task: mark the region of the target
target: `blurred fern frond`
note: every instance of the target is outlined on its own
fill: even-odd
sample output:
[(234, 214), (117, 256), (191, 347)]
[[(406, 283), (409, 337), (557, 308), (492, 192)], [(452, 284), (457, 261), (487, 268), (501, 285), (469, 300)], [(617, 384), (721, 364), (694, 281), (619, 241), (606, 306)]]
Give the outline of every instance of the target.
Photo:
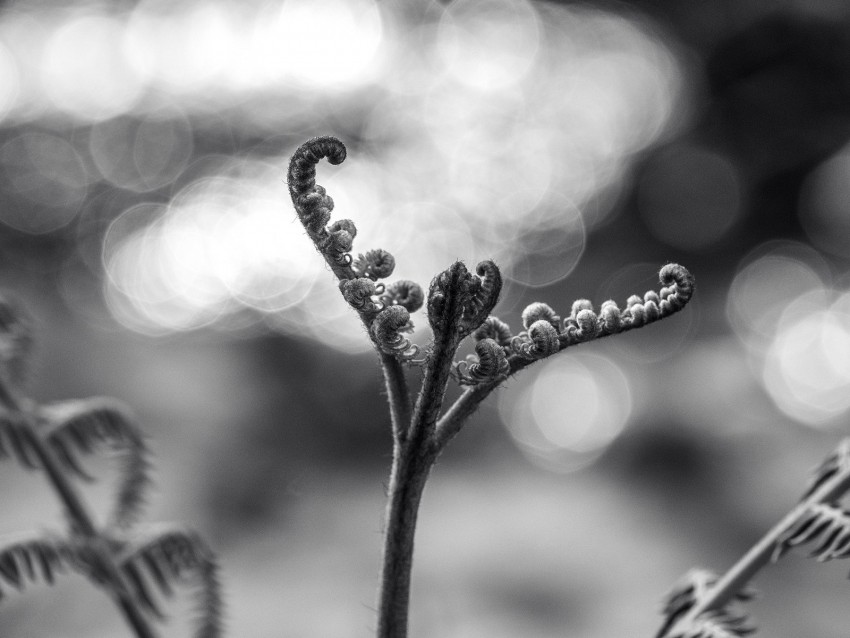
[(815, 544), (809, 555), (822, 562), (830, 560), (850, 557), (850, 512), (829, 504), (813, 504), (778, 539), (772, 559), (777, 560), (792, 548), (812, 543)]
[[(74, 550), (67, 542), (61, 539), (48, 536), (39, 536), (10, 541), (0, 548), (0, 581), (13, 586), (17, 590), (22, 590), (27, 582), (53, 584), (56, 571), (64, 571), (75, 566)], [(0, 589), (0, 599), (4, 595)]]
[(150, 526), (141, 532), (137, 539), (130, 542), (120, 558), (121, 568), (133, 586), (138, 600), (142, 601), (148, 611), (162, 617), (152, 585), (156, 586), (160, 595), (170, 598), (174, 593), (173, 585), (195, 584), (198, 588), (196, 606), (199, 617), (195, 638), (212, 638), (222, 635), (222, 599), (217, 564), (213, 553), (197, 533), (185, 529), (170, 527)]
[(111, 522), (118, 527), (125, 528), (135, 521), (141, 511), (146, 490), (151, 482), (149, 475), (150, 464), (143, 434), (124, 405), (113, 399), (96, 397), (79, 400), (73, 400), (42, 406), (39, 411), (39, 415), (46, 425), (43, 435), (67, 470), (80, 477), (91, 480), (75, 456), (75, 452), (91, 453), (100, 447), (107, 446), (121, 454), (121, 478)]
[(36, 446), (32, 439), (34, 435), (31, 429), (26, 425), (24, 416), (17, 412), (3, 411), (0, 415), (0, 459), (13, 458), (29, 469), (37, 469), (41, 467)]

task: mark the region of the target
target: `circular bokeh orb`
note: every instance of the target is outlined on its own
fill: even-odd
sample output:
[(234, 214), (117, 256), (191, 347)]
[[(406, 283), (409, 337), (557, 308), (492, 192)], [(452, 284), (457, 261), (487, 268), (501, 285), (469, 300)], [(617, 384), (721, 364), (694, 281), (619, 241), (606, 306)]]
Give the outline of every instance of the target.
[(727, 157), (715, 151), (690, 145), (677, 145), (664, 150), (649, 160), (638, 183), (637, 198), (640, 215), (651, 233), (666, 244), (684, 250), (702, 251), (709, 249), (724, 237), (742, 214), (742, 184), (738, 169)]
[(572, 356), (556, 356), (523, 373), (514, 384), (503, 390), (499, 396), (499, 413), (513, 440), (524, 454), (536, 464), (554, 471), (565, 472), (577, 470), (592, 463), (623, 430), (633, 410), (631, 386), (623, 370), (607, 357), (580, 353)]

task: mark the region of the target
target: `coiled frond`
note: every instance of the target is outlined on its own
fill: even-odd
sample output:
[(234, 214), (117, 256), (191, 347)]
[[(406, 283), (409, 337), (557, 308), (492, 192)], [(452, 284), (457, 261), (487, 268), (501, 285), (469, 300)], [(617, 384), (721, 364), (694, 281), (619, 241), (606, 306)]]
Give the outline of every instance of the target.
[(508, 324), (502, 321), (497, 317), (492, 315), (487, 317), (483, 323), (474, 331), (472, 336), (474, 340), (479, 341), (483, 339), (491, 339), (497, 342), (500, 346), (509, 347), (513, 336)]
[(457, 326), (464, 312), (464, 302), (468, 301), (471, 295), (472, 277), (463, 263), (459, 261), (454, 263), (451, 267), (435, 276), (430, 285), (427, 303), (427, 311), (429, 322), (435, 334), (435, 338), (445, 333), (452, 327)]
[[(49, 537), (37, 537), (4, 542), (0, 552), (0, 581), (12, 586), (19, 591), (23, 589), (27, 581), (34, 583), (44, 582), (48, 584), (53, 584), (56, 572), (65, 572), (75, 564), (74, 552), (68, 543), (61, 539)], [(0, 588), (0, 600), (3, 596), (3, 592)]]
[(555, 327), (547, 319), (540, 319), (531, 324), (527, 332), (512, 338), (511, 348), (514, 353), (528, 360), (533, 360), (545, 358), (559, 351), (559, 336)]
[(385, 278), (390, 276), (394, 270), (395, 266), (395, 259), (392, 254), (382, 249), (369, 250), (364, 254), (359, 255), (352, 265), (353, 270), (361, 277), (367, 277), (373, 280)]
[[(665, 598), (662, 613), (667, 621), (657, 635), (658, 638), (668, 637), (667, 631), (698, 602), (706, 596), (711, 588), (716, 584), (718, 577), (714, 572), (701, 568), (695, 568), (688, 571), (673, 587)], [(743, 602), (751, 600), (756, 596), (756, 592), (747, 586), (735, 593), (734, 601)], [(705, 617), (696, 626), (705, 626)], [(732, 614), (725, 612), (726, 617), (732, 618)], [(736, 618), (744, 618), (739, 615), (735, 615)], [(689, 635), (691, 634), (676, 634), (675, 635)]]
[(174, 592), (172, 585), (194, 583), (199, 587), (197, 598), (198, 623), (194, 634), (196, 638), (218, 638), (222, 633), (222, 600), (217, 566), (213, 553), (195, 532), (180, 529), (167, 528), (147, 533), (145, 539), (132, 542), (120, 558), (121, 569), (131, 584), (137, 599), (143, 602), (148, 611), (157, 615), (162, 615), (150, 585), (155, 584), (162, 596), (171, 597)]
[(560, 316), (556, 314), (554, 310), (547, 304), (542, 302), (534, 302), (526, 307), (523, 311), (521, 316), (523, 325), (527, 331), (533, 323), (539, 320), (545, 320), (552, 324), (557, 329), (560, 323)]
[(424, 302), (424, 293), (420, 285), (415, 282), (408, 280), (399, 280), (390, 285), (380, 299), (387, 305), (398, 305), (404, 307), (411, 313), (420, 309)]
[(456, 362), (455, 367), (455, 373), (461, 385), (476, 385), (483, 382), (491, 382), (507, 375), (510, 369), (504, 349), (493, 339), (486, 338), (475, 342), (475, 355), (471, 355), (464, 361)]
[(812, 505), (778, 539), (773, 555), (773, 561), (777, 560), (792, 548), (808, 544), (815, 544), (809, 555), (822, 562), (830, 560), (850, 557), (850, 512), (832, 505), (822, 503)]
[(322, 247), (332, 258), (336, 263), (347, 265), (351, 262), (351, 257), (348, 253), (352, 248), (354, 239), (356, 235), (356, 228), (353, 222), (347, 219), (343, 219), (335, 222), (328, 227), (328, 235), (322, 246)]
[(686, 626), (677, 628), (676, 632), (668, 634), (664, 638), (737, 638), (751, 634), (755, 632), (755, 628), (749, 625), (746, 616), (732, 614), (724, 610), (708, 612), (697, 617)]
[(84, 478), (90, 478), (81, 467), (74, 452), (90, 453), (105, 445), (119, 453), (121, 460), (121, 479), (110, 523), (120, 527), (127, 527), (135, 521), (144, 502), (145, 493), (150, 484), (149, 473), (150, 469), (149, 454), (143, 435), (125, 406), (119, 402), (106, 398), (90, 398), (42, 406), (39, 411), (40, 419), (46, 423), (43, 436), (67, 470)]
[(402, 359), (409, 360), (416, 356), (419, 352), (419, 348), (400, 333), (412, 331), (409, 312), (402, 306), (397, 305), (388, 307), (381, 312), (374, 318), (370, 327), (370, 334), (380, 350), (386, 354), (394, 355)]
[(379, 295), (383, 290), (382, 286), (376, 286), (374, 280), (364, 277), (353, 279), (347, 279), (340, 281), (339, 288), (346, 302), (359, 312), (368, 314), (377, 312), (381, 310), (382, 306), (372, 299)]
[(36, 444), (32, 439), (35, 435), (26, 422), (24, 416), (17, 412), (5, 412), (0, 415), (0, 459), (7, 458), (13, 458), (29, 469), (39, 469), (41, 465), (38, 455)]
[(479, 263), (476, 267), (476, 276), (471, 278), (469, 291), (470, 295), (469, 299), (464, 300), (464, 307), (460, 325), (460, 333), (464, 336), (473, 332), (484, 322), (497, 303), (503, 285), (500, 272), (494, 261), (486, 260)]
[(315, 239), (327, 235), (326, 225), (330, 218), (330, 213), (333, 208), (333, 201), (326, 193), (325, 189), (315, 182), (316, 166), (322, 158), (326, 158), (330, 164), (341, 164), (346, 156), (346, 148), (338, 139), (328, 136), (314, 137), (301, 145), (292, 156), (289, 166), (287, 180), (291, 198), (299, 217), (310, 235)]

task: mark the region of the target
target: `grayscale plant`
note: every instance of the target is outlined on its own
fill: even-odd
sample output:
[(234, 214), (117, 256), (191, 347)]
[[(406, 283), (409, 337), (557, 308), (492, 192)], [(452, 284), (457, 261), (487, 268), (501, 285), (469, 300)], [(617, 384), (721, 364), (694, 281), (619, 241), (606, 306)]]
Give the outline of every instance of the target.
[[(695, 290), (693, 277), (682, 265), (666, 264), (660, 271), (661, 290), (628, 298), (622, 310), (613, 300), (603, 302), (597, 314), (590, 300), (576, 300), (564, 320), (547, 303), (531, 303), (521, 315), (523, 329), (514, 335), (506, 322), (491, 314), (497, 304), (503, 281), (497, 265), (490, 260), (479, 263), (473, 273), (459, 260), (432, 279), (426, 296), (418, 284), (406, 280), (388, 284), (377, 281), (391, 276), (396, 260), (385, 250), (369, 250), (355, 258), (350, 255), (357, 232), (354, 221), (343, 219), (330, 223), (334, 201), (316, 181), (316, 165), (325, 157), (330, 164), (341, 164), (346, 158), (346, 147), (336, 138), (327, 136), (310, 139), (296, 150), (289, 165), (288, 186), (294, 207), (308, 235), (338, 280), (343, 299), (357, 312), (372, 341), (382, 366), (389, 403), (393, 440), (393, 460), (389, 483), (383, 560), (378, 605), (377, 638), (405, 638), (407, 631), (414, 535), (420, 500), (430, 471), (440, 453), (486, 397), (511, 376), (535, 362), (581, 343), (637, 328), (672, 315), (686, 305)], [(407, 335), (414, 329), (409, 315), (424, 305), (434, 338), (422, 353)], [(421, 367), (422, 383), (413, 397), (404, 370), (406, 365)], [(445, 391), (453, 379), (466, 388), (458, 399), (444, 410)], [(455, 362), (457, 348), (468, 337), (474, 340), (474, 355)]]

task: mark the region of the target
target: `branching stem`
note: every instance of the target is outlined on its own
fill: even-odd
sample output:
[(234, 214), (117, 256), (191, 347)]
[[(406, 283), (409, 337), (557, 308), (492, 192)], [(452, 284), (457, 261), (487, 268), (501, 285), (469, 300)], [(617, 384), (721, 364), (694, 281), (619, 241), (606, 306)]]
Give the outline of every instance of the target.
[(392, 425), (393, 438), (396, 445), (402, 441), (406, 435), (411, 419), (411, 402), (409, 390), (402, 363), (393, 355), (381, 353), (380, 356), (387, 394)]
[(53, 453), (36, 431), (31, 414), (22, 407), (5, 382), (0, 382), (0, 401), (8, 410), (24, 417), (24, 425), (28, 430), (28, 440), (52, 486), (64, 506), (73, 530), (84, 539), (94, 541), (90, 546), (97, 554), (98, 566), (102, 569), (106, 587), (120, 609), (126, 621), (138, 638), (156, 638), (156, 634), (140, 609), (125, 578), (110, 551), (97, 541), (101, 538), (93, 519), (76, 490), (60, 467)]

